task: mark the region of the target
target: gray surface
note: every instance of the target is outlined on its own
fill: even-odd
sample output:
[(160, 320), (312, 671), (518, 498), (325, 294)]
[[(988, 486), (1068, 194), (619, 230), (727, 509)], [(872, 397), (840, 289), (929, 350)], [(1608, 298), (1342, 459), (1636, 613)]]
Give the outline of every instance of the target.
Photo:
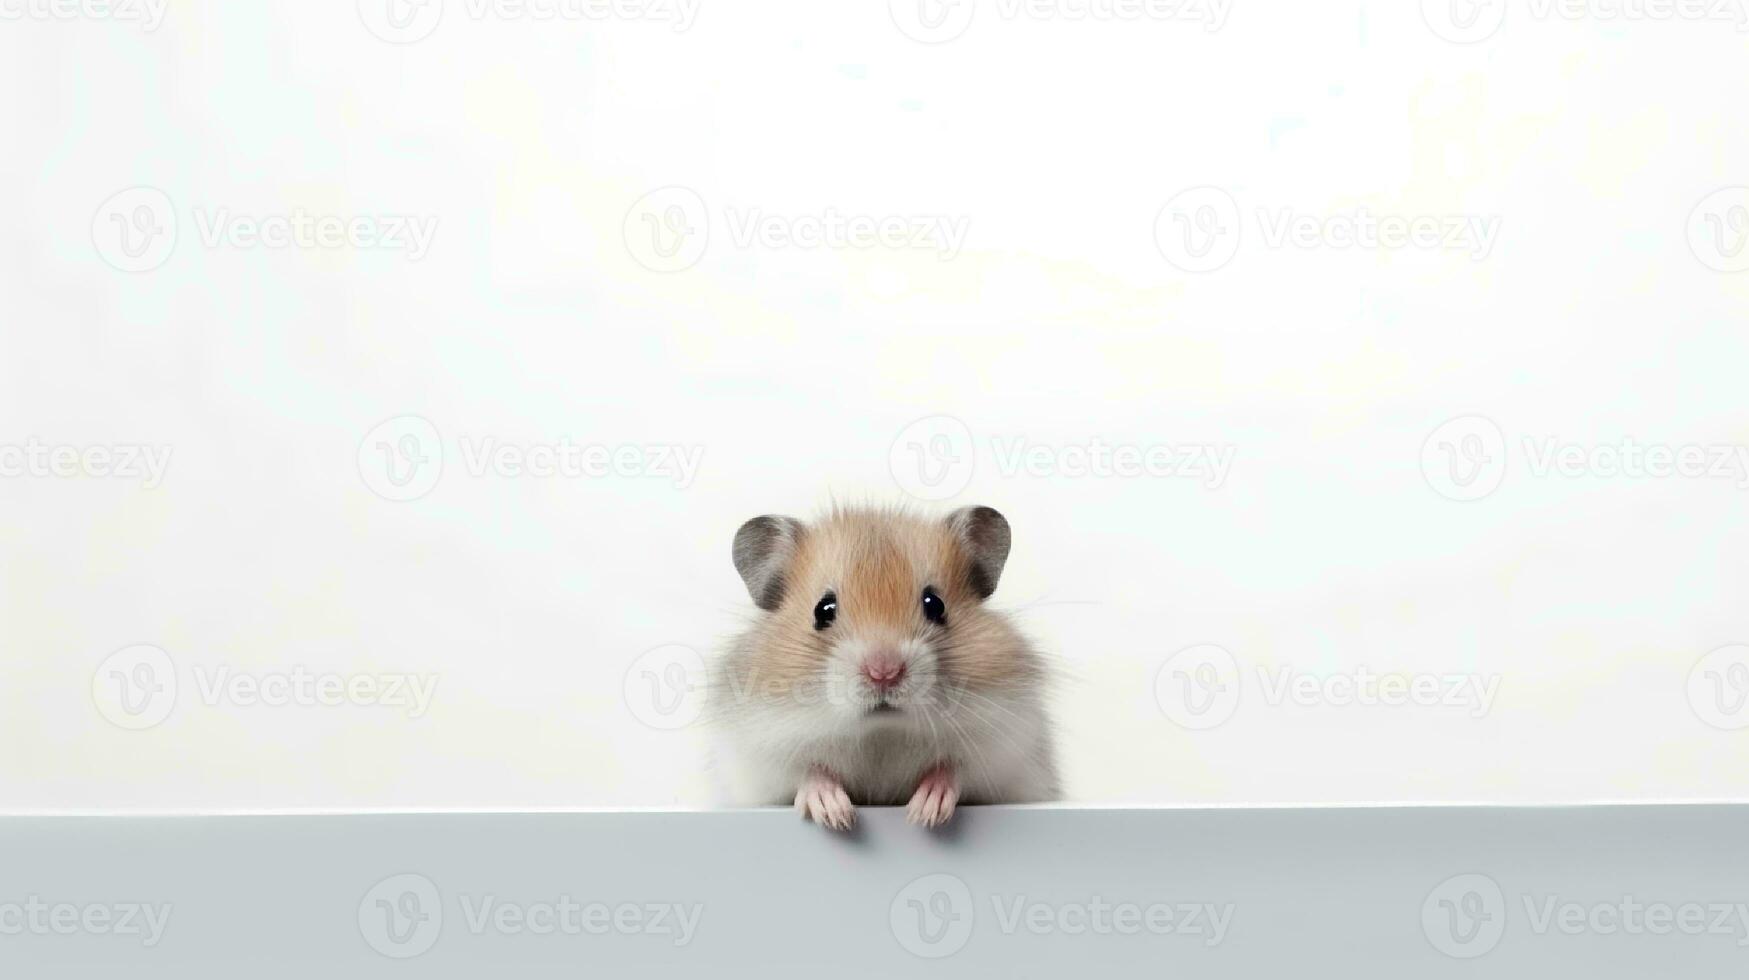
[[(905, 825), (896, 810), (864, 811), (861, 832), (846, 839), (800, 823), (787, 811), (215, 817), (0, 818), (0, 977), (477, 977), (483, 968), (514, 966), (516, 976), (789, 976), (1110, 976), (1261, 977), (1316, 973), (1360, 977), (1739, 977), (1749, 975), (1749, 806), (1664, 807), (1197, 810), (990, 808), (965, 810), (951, 833), (930, 835)], [(484, 901), (557, 904), (565, 894), (584, 905), (679, 905), (699, 915), (691, 942), (630, 926), (600, 934), (516, 934), (468, 921)], [(1231, 913), (1224, 938), (1178, 932), (1039, 932), (1004, 920), (1018, 899), (1072, 930), (1094, 898), (1110, 905), (1209, 905)], [(171, 906), (160, 942), (83, 930), (57, 935), (49, 912), (36, 933), (17, 917), (33, 894), (45, 904)], [(379, 898), (412, 911), (403, 882), (378, 883), (400, 874), (423, 876), (437, 891), (442, 915), (394, 942)], [(1655, 934), (1662, 913), (1611, 915), (1623, 902), (1672, 910), (1667, 934)], [(1452, 932), (1454, 906), (1501, 926), (1498, 935), (1464, 917)], [(919, 915), (918, 908), (949, 911), (951, 920)], [(1561, 906), (1582, 910), (1563, 929)]]

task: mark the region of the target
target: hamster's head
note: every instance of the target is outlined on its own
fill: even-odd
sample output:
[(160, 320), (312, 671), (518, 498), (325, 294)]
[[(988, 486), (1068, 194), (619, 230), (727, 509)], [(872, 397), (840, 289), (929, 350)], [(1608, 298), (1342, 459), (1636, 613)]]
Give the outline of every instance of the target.
[(928, 726), (936, 710), (962, 693), (1011, 681), (1029, 666), (1024, 649), (1001, 616), (983, 607), (998, 581), (1010, 549), (1010, 528), (1004, 516), (989, 507), (966, 507), (939, 519), (882, 510), (839, 510), (812, 524), (777, 515), (758, 516), (742, 525), (734, 538), (733, 561), (761, 615), (748, 639), (746, 689), (775, 706), (828, 715), (835, 724)]

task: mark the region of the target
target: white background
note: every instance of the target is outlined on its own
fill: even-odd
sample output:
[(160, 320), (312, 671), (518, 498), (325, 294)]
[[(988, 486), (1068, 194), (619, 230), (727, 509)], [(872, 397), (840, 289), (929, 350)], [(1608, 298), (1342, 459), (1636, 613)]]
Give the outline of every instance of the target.
[[(0, 261), (0, 739), (0, 807), (15, 811), (707, 805), (711, 793), (694, 694), (648, 687), (711, 654), (751, 607), (727, 557), (737, 523), (760, 512), (813, 513), (835, 500), (999, 507), (1017, 540), (997, 597), (1063, 667), (1056, 703), (1068, 791), (1081, 802), (1223, 803), (1747, 798), (1749, 665), (1749, 633), (1745, 447), (1749, 443), (1749, 151), (1749, 38), (1734, 0), (1722, 19), (1626, 18), (1481, 2), (1466, 34), (1443, 4), (1246, 2), (1164, 16), (1071, 17), (1081, 6), (702, 3), (681, 31), (665, 6), (578, 20), (449, 0), (394, 31), (380, 2), (171, 2), (154, 30), (120, 10), (0, 0), (4, 207)], [(483, 439), (519, 448), (571, 444), (702, 452), (696, 475), (535, 475), (469, 465)], [(437, 686), (426, 711), (370, 702), (265, 704), (211, 682), (299, 672), (338, 679), (406, 674)], [(751, 214), (796, 235), (825, 215), (965, 223), (957, 252), (894, 242), (837, 248), (738, 235)], [(1496, 685), (1490, 703), (1383, 705), (1269, 695), (1282, 670), (1341, 691), (1366, 672)], [(399, 215), (437, 224), (424, 254), (365, 241), (253, 244), (237, 223), (301, 215), (369, 224)], [(1093, 444), (1231, 451), (1226, 478), (1080, 473), (1080, 449)], [(1492, 223), (1488, 249), (1344, 244), (1359, 217)], [(1725, 458), (1725, 476), (1616, 474), (1608, 464), (1625, 440)], [(30, 451), (170, 452), (159, 484), (80, 455), (73, 475)], [(408, 492), (390, 482), (380, 443), (427, 459)], [(1212, 714), (1186, 711), (1183, 678), (1214, 678)], [(1568, 471), (1536, 469), (1549, 440), (1580, 455)], [(1182, 235), (1214, 229), (1211, 261), (1186, 254)], [(1272, 242), (1282, 216), (1328, 230)], [(1008, 466), (1015, 443), (1043, 449), (1035, 468)]]

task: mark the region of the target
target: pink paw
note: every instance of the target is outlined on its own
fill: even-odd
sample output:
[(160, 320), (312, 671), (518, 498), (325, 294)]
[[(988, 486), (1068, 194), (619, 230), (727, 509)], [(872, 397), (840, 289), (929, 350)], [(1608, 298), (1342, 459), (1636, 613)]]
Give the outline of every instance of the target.
[(959, 796), (959, 788), (956, 774), (950, 765), (944, 763), (933, 768), (924, 774), (907, 807), (907, 822), (934, 828), (946, 823), (953, 815)]
[(855, 823), (855, 809), (843, 787), (836, 777), (822, 770), (815, 769), (810, 771), (798, 790), (795, 801), (795, 807), (802, 816), (830, 829), (839, 830), (848, 830)]

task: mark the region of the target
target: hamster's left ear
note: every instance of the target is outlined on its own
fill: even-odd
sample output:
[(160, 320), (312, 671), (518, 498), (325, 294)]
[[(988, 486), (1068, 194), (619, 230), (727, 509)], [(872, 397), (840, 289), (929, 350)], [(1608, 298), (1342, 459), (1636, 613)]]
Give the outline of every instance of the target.
[(1008, 521), (997, 511), (987, 506), (970, 506), (952, 512), (946, 519), (947, 526), (958, 536), (965, 548), (969, 562), (969, 586), (981, 598), (987, 598), (994, 592), (1011, 547), (1011, 533)]

